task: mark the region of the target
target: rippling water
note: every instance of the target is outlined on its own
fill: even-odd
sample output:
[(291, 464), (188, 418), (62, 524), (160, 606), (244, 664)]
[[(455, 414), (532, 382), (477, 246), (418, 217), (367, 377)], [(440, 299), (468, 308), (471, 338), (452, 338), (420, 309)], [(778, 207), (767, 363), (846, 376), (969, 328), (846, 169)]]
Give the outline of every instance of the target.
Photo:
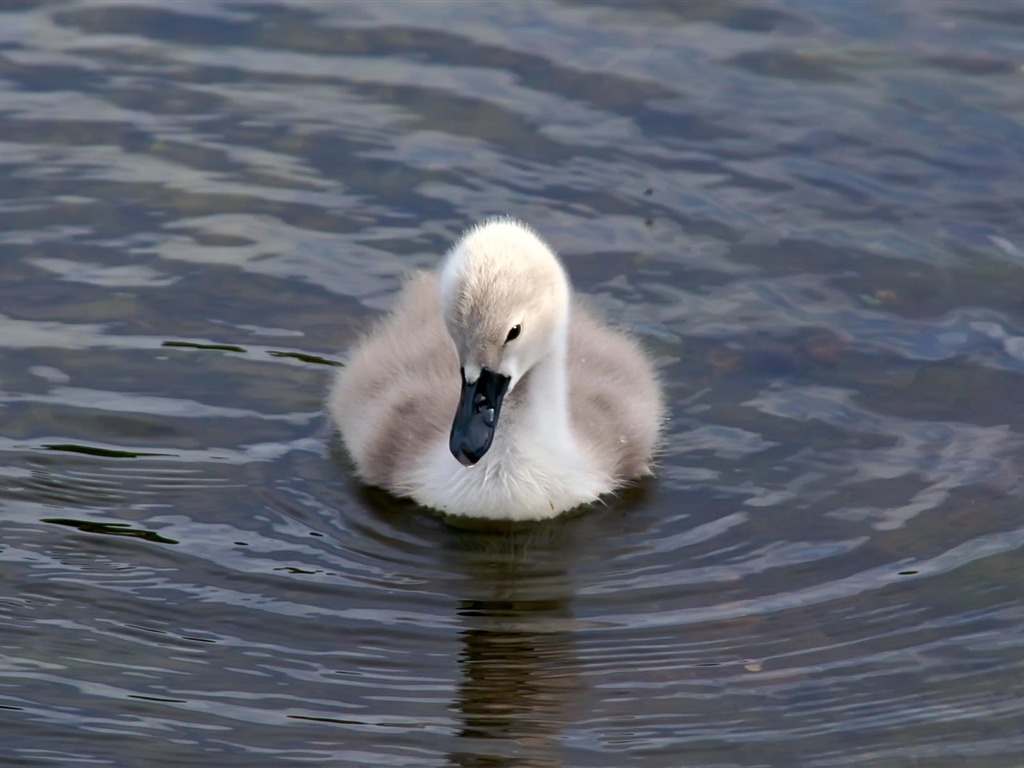
[[(1024, 99), (1024, 4), (1003, 2), (369, 3), (11, 3), (0, 4), (0, 754), (3, 765), (275, 766), (297, 761), (333, 765), (663, 767), (1020, 766), (1024, 749)], [(355, 483), (320, 407), (334, 362), (391, 300), (405, 271), (431, 265), (466, 224), (497, 211), (526, 218), (562, 252), (575, 281), (616, 323), (636, 330), (657, 358), (673, 408), (660, 476), (580, 515), (508, 531), (464, 531)]]

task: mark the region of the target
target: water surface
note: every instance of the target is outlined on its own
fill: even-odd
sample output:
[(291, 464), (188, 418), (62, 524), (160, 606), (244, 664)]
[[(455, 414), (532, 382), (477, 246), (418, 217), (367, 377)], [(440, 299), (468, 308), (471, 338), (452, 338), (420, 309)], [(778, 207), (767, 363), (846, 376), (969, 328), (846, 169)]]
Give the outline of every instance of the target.
[[(1024, 750), (1024, 223), (1024, 8), (1019, 3), (931, 2), (444, 3), (132, 2), (3, 3), (0, 16), (0, 755), (3, 765), (276, 766), (287, 764), (442, 766), (1018, 767)], [(562, 253), (575, 282), (618, 325), (634, 330), (657, 359), (672, 409), (658, 478), (573, 516), (516, 530), (464, 531), (356, 483), (323, 415), (322, 398), (342, 353), (391, 301), (407, 271), (430, 266), (469, 222), (499, 212), (528, 220)]]

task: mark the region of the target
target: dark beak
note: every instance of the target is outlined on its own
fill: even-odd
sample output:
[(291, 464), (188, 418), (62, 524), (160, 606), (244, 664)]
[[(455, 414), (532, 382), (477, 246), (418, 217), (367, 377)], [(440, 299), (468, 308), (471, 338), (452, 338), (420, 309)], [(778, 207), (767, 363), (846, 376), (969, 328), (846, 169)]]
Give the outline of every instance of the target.
[(462, 386), (460, 399), (451, 429), (449, 446), (452, 454), (464, 466), (472, 466), (484, 456), (490, 447), (498, 420), (502, 401), (511, 379), (484, 368), (476, 382), (471, 384), (466, 381), (464, 368), (462, 372)]

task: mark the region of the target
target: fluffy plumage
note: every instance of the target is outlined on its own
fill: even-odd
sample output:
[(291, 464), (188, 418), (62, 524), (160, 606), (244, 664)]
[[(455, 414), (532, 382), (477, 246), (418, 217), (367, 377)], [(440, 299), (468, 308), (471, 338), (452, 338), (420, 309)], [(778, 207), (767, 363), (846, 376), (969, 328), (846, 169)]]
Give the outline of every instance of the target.
[[(451, 515), (519, 520), (548, 518), (598, 498), (636, 477), (649, 473), (663, 416), (662, 393), (650, 361), (632, 338), (605, 325), (571, 296), (570, 285), (556, 256), (531, 230), (513, 219), (494, 219), (475, 226), (457, 242), (437, 271), (413, 277), (403, 288), (391, 313), (353, 349), (329, 396), (329, 409), (362, 480)], [(449, 449), (449, 436), (461, 393), (460, 366), (471, 384), (484, 368), (509, 378), (508, 392), (501, 407), (490, 448), (474, 466), (462, 466)], [(516, 324), (522, 333), (507, 341)]]

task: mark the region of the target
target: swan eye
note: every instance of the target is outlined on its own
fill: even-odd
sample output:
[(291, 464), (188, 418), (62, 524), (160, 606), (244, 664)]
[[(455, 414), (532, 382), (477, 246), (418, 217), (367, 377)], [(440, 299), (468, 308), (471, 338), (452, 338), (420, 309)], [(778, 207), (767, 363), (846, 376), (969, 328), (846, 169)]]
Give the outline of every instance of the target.
[(507, 335), (505, 343), (507, 343), (515, 339), (520, 335), (521, 331), (521, 324), (517, 324), (509, 330)]

